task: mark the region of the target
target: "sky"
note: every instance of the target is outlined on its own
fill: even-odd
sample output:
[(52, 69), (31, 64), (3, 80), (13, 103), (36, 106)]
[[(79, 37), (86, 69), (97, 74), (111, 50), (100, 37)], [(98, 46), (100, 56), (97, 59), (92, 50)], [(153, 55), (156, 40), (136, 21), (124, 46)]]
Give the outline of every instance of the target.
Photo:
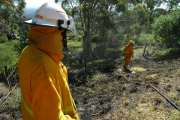
[(48, 2), (52, 2), (56, 0), (25, 0), (27, 6), (33, 8), (34, 8), (38, 7), (44, 3)]

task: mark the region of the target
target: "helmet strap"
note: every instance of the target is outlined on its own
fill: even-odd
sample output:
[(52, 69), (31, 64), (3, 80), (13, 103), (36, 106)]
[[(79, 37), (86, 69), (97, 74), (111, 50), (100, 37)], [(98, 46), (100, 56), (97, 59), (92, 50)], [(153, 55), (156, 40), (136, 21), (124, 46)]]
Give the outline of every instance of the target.
[(67, 30), (65, 28), (63, 32), (62, 33), (63, 39), (62, 43), (63, 41), (63, 46), (65, 51), (68, 50), (67, 43), (67, 34), (66, 36)]
[[(64, 49), (66, 52), (68, 50), (67, 43), (67, 37), (66, 33), (67, 35), (67, 30), (62, 28), (61, 25), (65, 23), (64, 22), (63, 20), (58, 20), (58, 24), (57, 22), (59, 29), (60, 30), (65, 30), (62, 32), (63, 42), (62, 40)], [(67, 25), (71, 24), (70, 23), (69, 19), (67, 22)]]

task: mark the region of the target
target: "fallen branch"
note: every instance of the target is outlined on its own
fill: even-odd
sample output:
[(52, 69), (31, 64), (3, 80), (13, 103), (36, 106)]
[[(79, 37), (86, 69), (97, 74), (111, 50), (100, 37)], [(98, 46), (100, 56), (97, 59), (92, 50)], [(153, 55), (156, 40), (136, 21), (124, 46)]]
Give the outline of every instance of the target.
[(0, 106), (2, 106), (8, 98), (12, 92), (16, 89), (17, 85), (17, 83), (8, 93), (7, 95), (0, 99)]
[(179, 111), (180, 111), (180, 107), (176, 105), (176, 103), (171, 100), (166, 96), (158, 89), (154, 86), (150, 84), (151, 88), (152, 88), (164, 98), (169, 104)]
[(8, 84), (9, 90), (11, 86), (10, 87), (10, 83), (9, 79), (13, 76), (14, 76), (15, 70), (12, 70), (14, 71), (10, 71), (12, 72), (8, 75), (6, 80)]
[[(173, 101), (170, 99), (165, 95), (158, 89), (154, 86), (152, 84), (144, 83), (138, 83), (140, 84), (145, 86), (148, 85), (153, 89), (160, 95), (162, 96), (160, 97), (162, 97), (174, 108), (179, 111), (180, 111), (180, 107)], [(122, 75), (121, 75), (125, 80), (131, 83), (137, 83), (137, 82), (130, 81), (126, 76)]]

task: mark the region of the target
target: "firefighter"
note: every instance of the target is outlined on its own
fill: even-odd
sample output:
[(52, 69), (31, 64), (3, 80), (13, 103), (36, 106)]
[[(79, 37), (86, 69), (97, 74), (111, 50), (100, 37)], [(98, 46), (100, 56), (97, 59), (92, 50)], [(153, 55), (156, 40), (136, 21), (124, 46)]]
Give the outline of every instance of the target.
[(130, 39), (124, 49), (124, 66), (123, 67), (125, 72), (130, 72), (132, 71), (128, 68), (130, 64), (132, 61), (133, 56), (134, 52), (133, 48), (134, 50), (133, 46), (134, 48), (134, 42), (131, 40)]
[(21, 108), (22, 110), (23, 120), (80, 120), (76, 107), (75, 103), (71, 94), (67, 78), (67, 70), (65, 66), (62, 62), (63, 56), (63, 46), (67, 47), (66, 42), (66, 32), (71, 24), (71, 22), (68, 16), (61, 6), (57, 4), (53, 3), (45, 3), (37, 10), (32, 20), (25, 21), (25, 23), (30, 24), (30, 29), (28, 35), (29, 41), (27, 45), (22, 52), (18, 63), (18, 67), (22, 97), (22, 103)]

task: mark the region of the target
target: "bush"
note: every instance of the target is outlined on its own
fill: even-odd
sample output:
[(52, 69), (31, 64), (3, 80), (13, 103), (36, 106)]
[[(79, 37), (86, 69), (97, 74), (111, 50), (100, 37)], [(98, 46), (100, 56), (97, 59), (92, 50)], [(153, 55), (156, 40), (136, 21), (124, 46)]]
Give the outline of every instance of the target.
[(178, 10), (173, 11), (167, 15), (163, 15), (159, 17), (156, 19), (154, 24), (153, 25), (153, 29), (156, 35), (158, 35), (155, 37), (160, 37), (160, 39), (162, 42), (163, 43), (169, 48), (176, 48), (180, 47), (180, 9), (176, 9)]
[(155, 60), (159, 60), (157, 61), (162, 60), (175, 59), (180, 57), (180, 48), (167, 48), (169, 49), (165, 48), (167, 49), (161, 49), (155, 52), (157, 53), (154, 54)]
[(3, 43), (8, 40), (6, 35), (4, 34), (0, 34), (0, 43)]
[(153, 34), (149, 34), (141, 33), (139, 37), (135, 42), (140, 45), (144, 45), (143, 44), (151, 42), (152, 44), (154, 41), (154, 35)]
[(1, 62), (0, 69), (0, 73), (6, 65), (7, 68), (8, 67), (14, 66), (16, 64), (17, 60), (17, 53), (14, 49), (14, 45), (16, 44), (16, 41), (10, 41), (12, 42), (8, 42), (0, 43), (0, 57), (1, 55), (0, 60), (0, 64)]

